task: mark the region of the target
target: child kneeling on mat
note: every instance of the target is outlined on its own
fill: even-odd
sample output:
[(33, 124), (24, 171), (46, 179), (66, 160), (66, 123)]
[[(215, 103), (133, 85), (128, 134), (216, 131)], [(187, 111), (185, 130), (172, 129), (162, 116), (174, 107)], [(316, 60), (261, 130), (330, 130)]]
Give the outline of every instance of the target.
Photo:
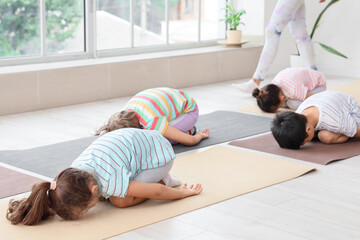
[(316, 135), (321, 142), (328, 144), (346, 142), (350, 137), (360, 138), (360, 106), (356, 99), (349, 95), (335, 91), (325, 91), (311, 96), (303, 102), (295, 112), (288, 112), (278, 113), (273, 120), (271, 130), (274, 137), (278, 143), (282, 148), (299, 149), (301, 145), (312, 140)]
[(158, 131), (144, 130), (133, 128), (126, 128), (107, 133), (96, 140), (72, 163), (71, 167), (60, 172), (53, 182), (42, 182), (34, 185), (30, 196), (26, 199), (10, 201), (6, 217), (13, 224), (21, 223), (27, 225), (33, 225), (55, 213), (64, 219), (69, 220), (78, 219), (90, 209), (96, 205), (100, 197), (106, 198), (114, 205), (118, 207), (126, 207), (138, 204), (149, 198), (160, 200), (180, 199), (199, 194), (202, 190), (202, 184), (191, 185), (183, 184), (177, 189), (172, 187), (180, 186), (180, 181), (169, 174), (175, 157), (171, 144)]
[(326, 90), (326, 79), (324, 74), (318, 71), (308, 68), (288, 68), (278, 73), (272, 81), (267, 85), (260, 89), (257, 88), (253, 90), (252, 96), (256, 98), (257, 103), (260, 109), (265, 112), (275, 113), (280, 107), (288, 107), (291, 109), (297, 109), (302, 102), (310, 96), (316, 93), (321, 92)]
[(196, 131), (195, 123), (197, 122), (199, 115), (199, 109), (194, 99), (190, 97), (188, 93), (175, 89), (163, 87), (165, 88), (158, 88), (148, 89), (140, 92), (130, 99), (122, 111), (112, 115), (107, 123), (97, 131), (96, 135), (100, 135), (120, 128), (133, 127), (141, 128), (149, 130), (156, 130), (158, 131), (173, 144), (179, 143), (190, 146), (198, 143), (203, 139), (208, 138), (210, 130)]

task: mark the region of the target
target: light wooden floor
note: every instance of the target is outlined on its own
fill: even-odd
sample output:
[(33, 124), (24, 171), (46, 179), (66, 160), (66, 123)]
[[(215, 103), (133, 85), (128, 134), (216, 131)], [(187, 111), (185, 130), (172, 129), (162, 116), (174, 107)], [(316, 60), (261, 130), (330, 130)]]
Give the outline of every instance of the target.
[[(323, 240), (360, 240), (360, 155), (346, 160), (336, 162), (327, 166), (315, 165), (318, 170), (296, 179), (244, 195), (195, 211), (148, 226), (117, 236), (111, 239), (170, 239), (205, 240), (240, 239), (302, 240), (306, 239)], [(0, 116), (0, 150), (30, 148), (79, 138), (91, 135), (113, 113), (120, 110), (129, 98), (121, 98), (112, 100), (6, 116)], [(200, 107), (200, 113), (203, 114), (217, 110), (231, 110), (235, 111), (238, 106), (251, 104), (255, 100), (249, 95), (240, 93), (231, 86), (232, 81), (224, 83), (202, 86), (185, 89), (196, 99)], [(349, 83), (356, 79), (332, 76), (328, 78), (328, 87)], [(224, 182), (224, 187), (236, 187), (225, 179), (218, 179)], [(292, 158), (288, 161), (297, 161)]]

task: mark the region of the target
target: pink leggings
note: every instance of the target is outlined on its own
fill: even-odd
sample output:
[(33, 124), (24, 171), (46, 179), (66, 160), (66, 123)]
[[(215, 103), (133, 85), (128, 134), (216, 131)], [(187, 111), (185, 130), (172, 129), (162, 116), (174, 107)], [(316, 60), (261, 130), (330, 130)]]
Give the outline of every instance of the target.
[[(197, 107), (197, 109), (193, 111), (188, 113), (182, 114), (176, 118), (169, 122), (169, 125), (185, 133), (186, 133), (194, 127), (198, 119), (199, 115), (199, 110)], [(176, 142), (169, 140), (172, 145), (176, 144)]]

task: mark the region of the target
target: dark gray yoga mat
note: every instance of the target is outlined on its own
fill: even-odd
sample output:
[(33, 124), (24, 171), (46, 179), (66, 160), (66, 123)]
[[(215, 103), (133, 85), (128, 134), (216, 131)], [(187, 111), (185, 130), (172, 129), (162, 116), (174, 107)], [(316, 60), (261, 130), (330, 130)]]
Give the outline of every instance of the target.
[[(70, 166), (73, 160), (95, 140), (94, 136), (74, 140), (40, 147), (26, 150), (16, 150), (0, 151), (0, 162), (2, 162), (46, 176), (51, 177), (55, 177), (61, 170)], [(202, 141), (197, 145), (188, 147), (179, 144), (174, 146), (175, 153), (178, 153), (204, 147), (229, 141), (257, 134), (270, 131), (271, 118), (247, 114), (238, 112), (224, 111), (217, 111), (212, 113), (201, 115), (196, 125), (198, 129), (210, 128), (210, 137)]]
[(94, 141), (98, 137), (93, 136), (59, 143), (35, 148), (24, 150), (12, 150), (0, 151), (0, 161), (19, 168), (34, 172), (41, 175), (53, 178), (63, 169), (69, 167), (74, 159)]
[(178, 144), (174, 146), (175, 153), (179, 153), (191, 150), (209, 146), (229, 141), (270, 131), (270, 127), (272, 119), (267, 117), (259, 116), (237, 112), (227, 111), (216, 111), (208, 114), (200, 115), (199, 119), (196, 125), (197, 128), (202, 130), (208, 128), (210, 131), (210, 135), (208, 139), (204, 139), (198, 144), (194, 146), (187, 146)]

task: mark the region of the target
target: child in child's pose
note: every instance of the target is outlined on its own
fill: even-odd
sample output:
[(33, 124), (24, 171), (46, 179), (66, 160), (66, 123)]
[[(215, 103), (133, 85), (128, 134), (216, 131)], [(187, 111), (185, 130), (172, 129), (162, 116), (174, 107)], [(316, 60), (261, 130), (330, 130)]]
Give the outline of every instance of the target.
[(107, 124), (102, 127), (97, 131), (96, 135), (100, 135), (120, 128), (131, 127), (143, 128), (145, 129), (158, 131), (173, 144), (180, 143), (186, 145), (194, 145), (198, 143), (209, 136), (209, 130), (196, 131), (195, 123), (197, 122), (199, 114), (199, 109), (194, 99), (190, 97), (188, 93), (176, 89), (166, 88), (155, 88), (151, 89), (145, 90), (135, 95), (126, 105), (122, 111), (112, 115)]
[(297, 149), (302, 145), (312, 140), (316, 134), (320, 141), (327, 144), (336, 143), (341, 143), (346, 142), (350, 137), (360, 138), (360, 106), (356, 99), (346, 94), (335, 91), (325, 91), (313, 95), (304, 101), (295, 112), (285, 112), (277, 114), (273, 121), (271, 130), (274, 137), (282, 148)]
[(120, 207), (125, 207), (138, 204), (149, 198), (163, 200), (181, 199), (202, 193), (202, 184), (190, 185), (185, 184), (176, 189), (171, 187), (180, 185), (180, 181), (169, 174), (175, 156), (171, 144), (157, 131), (144, 130), (133, 128), (126, 128), (107, 133), (96, 140), (72, 163), (71, 167), (64, 170), (55, 178), (54, 182), (42, 182), (34, 185), (29, 198), (18, 201), (10, 200), (7, 218), (13, 224), (21, 223), (27, 225), (33, 225), (55, 213), (64, 219), (69, 220), (77, 219), (98, 203), (100, 196), (110, 200), (113, 205)]
[[(297, 47), (302, 58), (305, 66), (316, 70), (317, 68), (315, 64), (314, 51), (313, 45), (309, 34), (307, 33), (305, 17), (305, 4), (304, 0), (278, 0), (274, 10), (265, 30), (265, 43), (255, 72), (252, 78), (248, 82), (240, 84), (234, 84), (234, 86), (242, 92), (251, 93), (254, 89), (259, 87), (260, 82), (264, 80), (271, 65), (276, 55), (279, 45), (281, 33), (288, 24), (289, 28), (291, 34), (296, 41)], [(326, 0), (319, 0), (320, 4)]]
[(315, 93), (321, 92), (326, 90), (326, 80), (324, 74), (316, 70), (305, 68), (288, 68), (278, 73), (272, 81), (272, 82), (259, 90), (258, 88), (254, 89), (252, 96), (256, 98), (259, 108), (265, 112), (275, 113), (280, 107), (288, 107), (292, 109), (297, 109), (300, 104), (308, 97)]

